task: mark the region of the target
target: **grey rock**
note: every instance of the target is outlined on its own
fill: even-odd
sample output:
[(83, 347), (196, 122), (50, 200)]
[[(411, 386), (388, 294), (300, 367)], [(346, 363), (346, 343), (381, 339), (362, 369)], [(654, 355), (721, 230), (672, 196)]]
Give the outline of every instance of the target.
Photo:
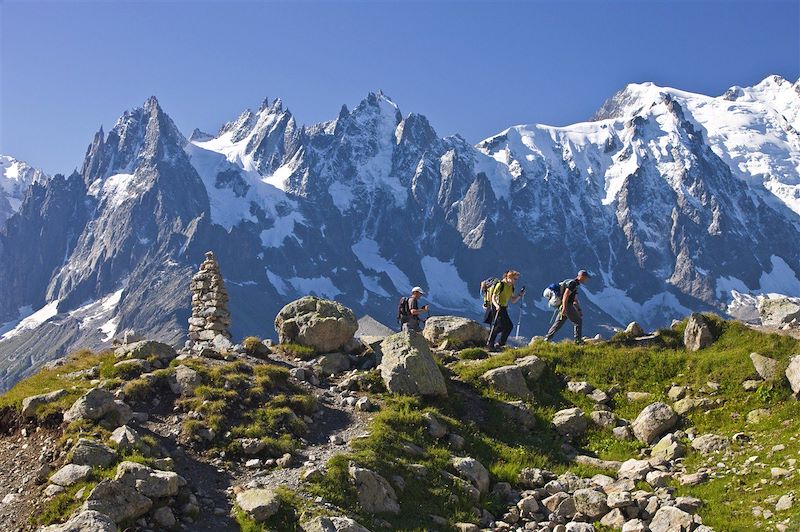
[(703, 454), (709, 454), (722, 451), (730, 447), (730, 440), (729, 438), (713, 434), (705, 434), (695, 438), (691, 443), (693, 449)]
[(168, 529), (174, 526), (177, 522), (175, 517), (171, 509), (167, 506), (162, 506), (153, 512), (153, 518), (156, 524), (164, 528)]
[(617, 530), (621, 529), (626, 521), (626, 517), (622, 510), (618, 508), (614, 508), (600, 519), (600, 523), (604, 526)]
[(622, 527), (622, 532), (647, 532), (648, 528), (643, 520), (636, 518), (625, 522)]
[(118, 465), (115, 480), (123, 484), (134, 488), (143, 495), (149, 498), (159, 498), (176, 496), (181, 485), (185, 485), (186, 481), (176, 473), (169, 471), (163, 471), (154, 469), (139, 463), (124, 461)]
[(567, 388), (570, 392), (583, 395), (587, 395), (592, 392), (594, 388), (588, 382), (582, 381), (569, 381), (567, 384)]
[(770, 382), (778, 380), (781, 378), (781, 374), (779, 364), (777, 360), (755, 353), (751, 353), (750, 358), (756, 371), (763, 380)]
[(318, 360), (319, 369), (321, 374), (327, 376), (336, 375), (348, 371), (352, 365), (350, 359), (346, 354), (335, 352), (337, 353), (328, 353), (321, 356)]
[(412, 332), (402, 332), (386, 338), (381, 344), (380, 349), (382, 356), (379, 368), (383, 380), (389, 392), (397, 394), (432, 396), (447, 396), (447, 390), (444, 378), (433, 358), (427, 343), (422, 335)]
[(624, 462), (623, 462), (618, 472), (618, 477), (621, 479), (628, 479), (636, 481), (645, 479), (647, 474), (652, 470), (652, 467), (648, 460), (630, 459)]
[(586, 430), (588, 423), (581, 409), (576, 407), (562, 410), (555, 413), (553, 420), (553, 424), (558, 432), (563, 435), (579, 436)]
[(530, 393), (521, 369), (515, 365), (510, 365), (492, 369), (484, 373), (481, 378), (487, 382), (499, 392), (520, 397), (527, 397)]
[(787, 369), (785, 370), (785, 374), (790, 384), (791, 389), (795, 396), (800, 396), (800, 355), (791, 356)]
[(641, 442), (647, 445), (651, 444), (654, 440), (662, 435), (674, 426), (678, 418), (675, 412), (667, 405), (660, 402), (656, 402), (651, 404), (641, 411), (632, 424), (633, 433)]
[(581, 522), (577, 522), (573, 521), (566, 524), (565, 532), (595, 532), (595, 527), (591, 523)]
[(678, 401), (674, 405), (674, 411), (679, 415), (683, 415), (696, 410), (700, 410), (704, 411), (709, 410), (714, 407), (714, 402), (707, 398), (686, 397)]
[(473, 458), (469, 457), (453, 457), (451, 460), (452, 467), (457, 471), (458, 475), (470, 481), (481, 493), (485, 493), (489, 490), (490, 478), (488, 470), (479, 462)]
[(669, 433), (664, 436), (652, 447), (651, 454), (652, 457), (667, 461), (671, 461), (684, 456), (687, 449), (673, 433)]
[(124, 424), (123, 426), (119, 427), (112, 432), (109, 438), (112, 442), (116, 443), (118, 449), (124, 450), (131, 449), (138, 447), (141, 442), (141, 438), (138, 432), (134, 429)]
[(117, 408), (114, 396), (106, 390), (98, 388), (93, 388), (76, 401), (64, 414), (64, 420), (70, 422), (81, 419), (94, 420), (100, 419)]
[(602, 410), (598, 411), (593, 411), (590, 413), (590, 417), (595, 424), (601, 427), (607, 428), (611, 428), (616, 427), (618, 419), (614, 413), (606, 410)]
[(633, 321), (628, 324), (624, 332), (633, 336), (637, 337), (644, 336), (645, 332), (639, 323)]
[(455, 316), (431, 316), (426, 320), (422, 334), (432, 346), (437, 346), (446, 340), (458, 347), (467, 346), (481, 346), (485, 345), (488, 338), (487, 330), (478, 322), (461, 317)]
[(280, 508), (281, 502), (276, 493), (270, 489), (249, 489), (239, 492), (236, 496), (236, 504), (247, 514), (257, 522), (262, 522), (268, 519), (277, 513)]
[(447, 426), (443, 423), (431, 412), (427, 412), (421, 415), (426, 426), (427, 433), (432, 437), (437, 439), (442, 438), (447, 435), (448, 431)]
[(708, 480), (708, 473), (701, 471), (693, 473), (681, 475), (679, 478), (679, 484), (687, 486), (694, 486), (702, 483)]
[(189, 396), (193, 394), (195, 389), (202, 384), (202, 380), (198, 372), (184, 365), (180, 365), (175, 368), (174, 373), (170, 376), (169, 383), (170, 388), (173, 393), (183, 396)]
[(615, 438), (622, 441), (625, 441), (633, 439), (633, 434), (631, 429), (629, 425), (623, 425), (625, 426), (620, 426), (612, 428), (612, 433)]
[(538, 380), (544, 372), (547, 366), (546, 361), (535, 355), (529, 355), (518, 359), (514, 362), (520, 369), (526, 378), (532, 381)]
[(787, 324), (791, 324), (795, 320), (800, 320), (800, 301), (794, 298), (780, 297), (763, 298), (759, 302), (758, 309), (762, 325), (770, 327), (781, 327)]
[(610, 511), (607, 503), (607, 497), (603, 492), (592, 489), (586, 488), (576, 490), (573, 495), (576, 511), (584, 515), (591, 521), (597, 520)]
[(75, 464), (102, 468), (107, 467), (113, 463), (117, 458), (117, 453), (107, 446), (97, 441), (81, 437), (71, 451), (71, 462)]
[(40, 532), (117, 532), (118, 528), (112, 519), (107, 515), (91, 510), (83, 510), (63, 524), (52, 525), (40, 529)]
[(91, 466), (72, 464), (65, 465), (50, 477), (50, 482), (63, 487), (68, 487), (78, 482), (85, 480), (91, 475), (92, 470)]
[(351, 464), (348, 471), (349, 475), (355, 486), (359, 503), (364, 511), (371, 513), (379, 513), (400, 514), (400, 506), (397, 500), (397, 495), (389, 482), (380, 475), (370, 470)]
[(694, 313), (689, 317), (684, 334), (684, 345), (687, 350), (694, 352), (698, 351), (712, 344), (716, 340), (713, 334), (707, 318), (700, 313)]
[(655, 514), (649, 526), (651, 532), (690, 532), (695, 526), (692, 516), (688, 513), (674, 507), (668, 506), (662, 506)]
[(791, 509), (794, 503), (794, 495), (790, 494), (786, 494), (781, 496), (775, 506), (775, 510), (779, 512), (784, 511)]
[(35, 417), (36, 411), (39, 407), (56, 401), (65, 396), (67, 392), (62, 389), (47, 393), (23, 398), (21, 414), (25, 418), (30, 418)]
[(175, 349), (171, 346), (162, 342), (145, 340), (124, 345), (116, 349), (115, 354), (116, 358), (139, 359), (147, 359), (153, 355), (159, 360), (167, 363), (174, 359), (177, 355)]
[(115, 480), (104, 480), (94, 487), (87, 498), (83, 506), (83, 510), (93, 510), (108, 516), (116, 523), (137, 518), (147, 513), (152, 506), (152, 500), (138, 492), (132, 487)]
[(302, 530), (305, 532), (371, 532), (351, 518), (338, 516), (334, 517), (320, 516), (309, 521), (302, 523)]
[(310, 296), (306, 296), (290, 303), (282, 308), (275, 319), (275, 328), (281, 343), (296, 343), (314, 348), (318, 353), (328, 353), (337, 351), (352, 339), (358, 327), (358, 323), (352, 310), (335, 301)]
[(685, 397), (687, 390), (685, 386), (676, 386), (671, 387), (668, 391), (667, 395), (670, 400), (674, 402), (680, 400)]

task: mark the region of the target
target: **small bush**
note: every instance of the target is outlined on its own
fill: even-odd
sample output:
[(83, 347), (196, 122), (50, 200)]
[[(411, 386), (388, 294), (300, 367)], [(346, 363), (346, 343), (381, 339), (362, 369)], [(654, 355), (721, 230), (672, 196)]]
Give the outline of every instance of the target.
[(459, 358), (466, 360), (475, 360), (484, 359), (488, 357), (488, 353), (484, 349), (480, 348), (469, 348), (461, 350), (458, 354)]
[(297, 359), (304, 360), (308, 360), (316, 356), (316, 352), (314, 348), (293, 343), (287, 343), (278, 345), (277, 349), (285, 355)]

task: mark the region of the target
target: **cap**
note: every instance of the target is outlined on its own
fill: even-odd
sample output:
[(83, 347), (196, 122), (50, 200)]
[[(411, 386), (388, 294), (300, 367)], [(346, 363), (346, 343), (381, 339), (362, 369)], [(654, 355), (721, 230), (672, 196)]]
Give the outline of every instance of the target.
[(584, 277), (590, 278), (592, 277), (590, 273), (588, 271), (584, 270), (581, 270), (578, 272), (578, 276), (586, 276)]
[(422, 289), (422, 288), (418, 286), (414, 286), (411, 291), (412, 293), (417, 292), (418, 292), (423, 295), (425, 295), (425, 293)]

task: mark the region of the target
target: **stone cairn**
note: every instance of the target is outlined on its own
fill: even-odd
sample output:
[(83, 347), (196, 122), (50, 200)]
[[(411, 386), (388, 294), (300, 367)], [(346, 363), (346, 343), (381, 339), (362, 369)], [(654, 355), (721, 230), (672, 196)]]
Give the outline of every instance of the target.
[(229, 328), (231, 321), (228, 305), (228, 296), (218, 263), (212, 251), (205, 253), (205, 259), (200, 268), (199, 272), (193, 276), (190, 287), (192, 294), (192, 314), (189, 319), (188, 346), (196, 351), (201, 351), (205, 348), (210, 347), (223, 348), (231, 345)]

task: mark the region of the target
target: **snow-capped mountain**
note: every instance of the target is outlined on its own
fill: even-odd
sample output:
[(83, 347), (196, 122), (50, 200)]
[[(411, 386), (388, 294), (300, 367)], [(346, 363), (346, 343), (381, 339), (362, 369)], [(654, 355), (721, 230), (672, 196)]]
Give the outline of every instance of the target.
[(47, 176), (39, 170), (32, 167), (26, 163), (9, 156), (0, 155), (0, 225), (19, 209), (25, 193), (30, 186), (35, 182), (46, 180)]
[(542, 334), (551, 313), (535, 296), (543, 287), (584, 267), (598, 274), (585, 289), (584, 305), (590, 331), (638, 320), (646, 326), (662, 325), (695, 309), (723, 309), (742, 295), (771, 291), (800, 296), (800, 100), (798, 86), (774, 76), (751, 88), (734, 87), (718, 98), (644, 84), (629, 85), (606, 102), (592, 121), (565, 127), (515, 126), (474, 146), (458, 136), (440, 138), (423, 115), (402, 113), (394, 101), (382, 92), (370, 94), (351, 110), (344, 106), (334, 120), (302, 127), (280, 100), (265, 100), (257, 111), (247, 110), (213, 135), (195, 129), (187, 141), (154, 98), (124, 114), (107, 134), (101, 129), (92, 140), (80, 173), (32, 181), (15, 213), (0, 227), (0, 325), (0, 366), (7, 372), (0, 382), (5, 387), (42, 362), (78, 345), (99, 346), (129, 327), (168, 341), (181, 342), (189, 309), (188, 279), (208, 248), (216, 252), (230, 292), (234, 336), (272, 335), (272, 318), (284, 303), (307, 292), (336, 299), (391, 324), (398, 298), (416, 284), (426, 286), (434, 311), (479, 315), (478, 281), (512, 267), (521, 270), (531, 293), (522, 324), (522, 335)]

